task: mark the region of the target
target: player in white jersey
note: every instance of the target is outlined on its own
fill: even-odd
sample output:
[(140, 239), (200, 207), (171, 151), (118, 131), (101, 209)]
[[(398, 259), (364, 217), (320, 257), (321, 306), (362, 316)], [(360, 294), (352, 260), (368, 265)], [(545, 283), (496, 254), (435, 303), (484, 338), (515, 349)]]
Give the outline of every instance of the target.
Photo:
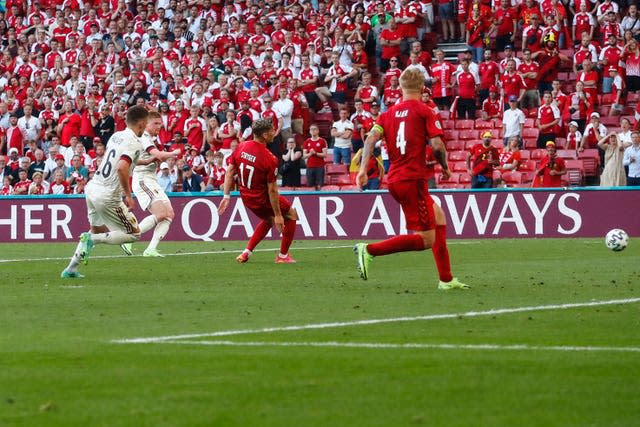
[[(134, 106), (128, 110), (126, 118), (127, 127), (124, 131), (117, 132), (109, 139), (104, 157), (99, 169), (92, 180), (87, 184), (85, 191), (88, 215), (91, 230), (82, 234), (75, 252), (68, 266), (61, 274), (61, 278), (79, 278), (84, 276), (78, 272), (78, 267), (81, 262), (87, 263), (88, 257), (95, 244), (103, 243), (117, 245), (138, 240), (141, 235), (136, 218), (130, 211), (135, 205), (131, 193), (129, 182), (132, 169), (138, 162), (143, 149), (140, 138), (147, 124), (148, 112), (144, 106)], [(154, 162), (152, 157), (148, 163)], [(124, 203), (122, 199), (124, 194)]]
[[(151, 158), (155, 159), (152, 163), (145, 165), (138, 165), (133, 169), (132, 189), (142, 210), (148, 210), (151, 214), (142, 220), (139, 225), (141, 235), (155, 227), (153, 236), (148, 246), (142, 254), (146, 257), (163, 257), (157, 250), (157, 246), (167, 233), (174, 217), (174, 212), (169, 199), (163, 189), (158, 185), (156, 162), (162, 162), (181, 153), (179, 149), (169, 152), (160, 151), (156, 145), (157, 137), (163, 125), (161, 115), (156, 111), (150, 111), (145, 132), (141, 138), (143, 149), (141, 159), (146, 160)], [(132, 243), (125, 243), (121, 246), (126, 255), (132, 255)]]

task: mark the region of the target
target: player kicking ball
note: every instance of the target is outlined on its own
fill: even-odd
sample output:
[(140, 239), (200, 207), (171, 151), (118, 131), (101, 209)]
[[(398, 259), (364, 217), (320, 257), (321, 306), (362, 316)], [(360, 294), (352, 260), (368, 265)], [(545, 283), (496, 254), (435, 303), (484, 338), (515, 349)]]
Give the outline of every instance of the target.
[[(155, 227), (151, 241), (142, 254), (146, 257), (164, 257), (157, 251), (157, 246), (167, 233), (174, 217), (174, 212), (170, 200), (158, 183), (156, 173), (156, 162), (162, 162), (181, 153), (179, 149), (169, 152), (161, 151), (157, 145), (157, 137), (163, 125), (161, 115), (156, 111), (150, 111), (146, 128), (141, 138), (143, 151), (140, 157), (144, 162), (151, 161), (151, 163), (144, 165), (137, 165), (133, 170), (132, 189), (142, 210), (148, 210), (150, 214), (141, 221), (139, 225), (141, 235)], [(125, 243), (120, 246), (127, 255), (133, 255), (132, 243)]]
[(257, 245), (262, 241), (274, 224), (282, 234), (280, 252), (275, 258), (275, 263), (295, 263), (296, 261), (290, 256), (289, 251), (296, 229), (297, 214), (290, 202), (279, 194), (276, 180), (279, 162), (277, 158), (266, 148), (273, 140), (276, 133), (270, 119), (260, 119), (253, 122), (252, 129), (255, 140), (246, 141), (239, 145), (232, 155), (225, 177), (224, 188), (224, 195), (218, 209), (218, 214), (222, 215), (228, 207), (230, 196), (230, 192), (234, 183), (234, 176), (237, 175), (242, 202), (249, 209), (261, 220), (249, 241), (246, 248), (236, 259), (238, 263), (246, 263)]
[(391, 164), (387, 177), (390, 194), (400, 203), (406, 219), (406, 228), (415, 234), (397, 236), (380, 242), (369, 244), (359, 243), (353, 248), (357, 256), (358, 266), (362, 279), (367, 280), (371, 261), (374, 257), (407, 251), (421, 251), (431, 248), (433, 253), (440, 280), (438, 288), (444, 290), (470, 288), (452, 276), (446, 240), (446, 219), (443, 211), (429, 196), (425, 158), (425, 149), (430, 140), (435, 157), (442, 167), (443, 177), (451, 176), (446, 159), (446, 150), (442, 141), (443, 131), (439, 118), (421, 99), (424, 82), (424, 78), (418, 69), (411, 68), (404, 71), (399, 78), (404, 100), (389, 109), (379, 117), (366, 139), (357, 180), (359, 187), (364, 187), (368, 181), (366, 166), (376, 143), (384, 136), (386, 142)]
[[(137, 164), (143, 148), (140, 138), (144, 131), (147, 124), (148, 112), (143, 106), (133, 106), (127, 111), (126, 119), (127, 129), (114, 133), (108, 142), (103, 160), (93, 179), (87, 184), (85, 191), (90, 231), (81, 234), (80, 240), (68, 266), (61, 274), (61, 278), (80, 278), (85, 277), (78, 271), (78, 267), (81, 262), (86, 264), (89, 256), (95, 244), (103, 244), (119, 245), (136, 241), (140, 238), (140, 231), (136, 218), (129, 209), (134, 209), (135, 203), (132, 197), (129, 180), (133, 167)], [(124, 193), (124, 203), (122, 198)]]

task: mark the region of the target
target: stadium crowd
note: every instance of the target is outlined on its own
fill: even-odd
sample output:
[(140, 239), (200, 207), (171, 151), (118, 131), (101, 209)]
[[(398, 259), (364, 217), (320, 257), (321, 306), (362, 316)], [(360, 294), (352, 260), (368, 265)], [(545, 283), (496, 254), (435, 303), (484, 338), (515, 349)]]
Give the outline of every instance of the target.
[[(204, 191), (221, 189), (228, 157), (240, 142), (251, 138), (251, 122), (261, 117), (273, 119), (279, 137), (268, 147), (281, 161), (281, 174), (286, 188), (354, 189), (353, 173), (363, 141), (379, 114), (402, 97), (397, 78), (407, 66), (421, 70), (426, 82), (423, 101), (441, 114), (453, 177), (443, 182), (433, 157), (424, 159), (433, 171), (432, 185), (444, 188), (485, 188), (495, 186), (637, 185), (640, 180), (640, 135), (635, 132), (640, 85), (640, 16), (635, 5), (617, 1), (487, 0), (283, 1), (159, 0), (155, 1), (7, 0), (5, 10), (0, 10), (0, 194), (79, 194), (99, 167), (111, 134), (125, 128), (124, 118), (128, 107), (140, 104), (159, 111), (164, 124), (157, 143), (167, 149), (180, 149), (183, 155), (158, 165), (158, 178), (165, 191)], [(384, 173), (388, 166), (384, 141), (368, 166), (371, 190), (384, 186)], [(467, 50), (454, 61), (448, 60), (443, 49), (447, 42), (465, 42)]]

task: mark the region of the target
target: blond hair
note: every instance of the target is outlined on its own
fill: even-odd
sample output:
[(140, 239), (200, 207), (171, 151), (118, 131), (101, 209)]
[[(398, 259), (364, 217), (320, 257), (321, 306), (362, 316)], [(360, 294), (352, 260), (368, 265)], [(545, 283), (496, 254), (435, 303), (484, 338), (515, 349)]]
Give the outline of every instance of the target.
[(424, 85), (424, 76), (417, 67), (411, 67), (404, 70), (400, 76), (399, 80), (401, 89), (402, 89), (403, 93), (418, 93), (422, 92)]

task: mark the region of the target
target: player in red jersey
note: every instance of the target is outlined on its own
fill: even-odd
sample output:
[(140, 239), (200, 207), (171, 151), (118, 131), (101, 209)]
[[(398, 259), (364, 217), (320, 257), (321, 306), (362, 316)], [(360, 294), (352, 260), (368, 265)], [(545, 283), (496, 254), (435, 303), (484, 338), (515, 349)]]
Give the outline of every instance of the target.
[(431, 143), (435, 157), (442, 168), (443, 177), (448, 178), (450, 174), (446, 159), (446, 150), (442, 140), (443, 130), (438, 117), (433, 110), (420, 101), (424, 84), (424, 76), (417, 68), (409, 68), (402, 73), (400, 80), (404, 100), (390, 108), (380, 116), (366, 139), (359, 171), (357, 177), (357, 183), (362, 188), (367, 182), (367, 165), (375, 144), (384, 136), (391, 164), (387, 177), (389, 190), (394, 199), (400, 203), (406, 218), (407, 229), (415, 234), (397, 236), (380, 242), (369, 244), (359, 243), (354, 247), (357, 257), (361, 277), (367, 280), (370, 261), (375, 257), (399, 252), (432, 249), (440, 280), (438, 288), (444, 290), (469, 288), (452, 276), (446, 240), (446, 219), (443, 211), (431, 198), (428, 191), (427, 165), (425, 161), (427, 144)]
[(246, 248), (236, 259), (240, 263), (246, 263), (255, 248), (271, 229), (274, 224), (282, 234), (280, 252), (276, 257), (275, 263), (294, 263), (295, 261), (288, 252), (296, 230), (297, 213), (288, 200), (279, 195), (276, 179), (279, 165), (278, 159), (266, 148), (273, 140), (276, 132), (270, 119), (260, 119), (253, 122), (252, 129), (255, 140), (244, 141), (233, 153), (225, 177), (223, 199), (218, 209), (218, 214), (222, 215), (229, 204), (230, 192), (234, 182), (234, 176), (237, 175), (240, 189), (240, 195), (243, 203), (248, 208), (261, 220), (249, 241)]

